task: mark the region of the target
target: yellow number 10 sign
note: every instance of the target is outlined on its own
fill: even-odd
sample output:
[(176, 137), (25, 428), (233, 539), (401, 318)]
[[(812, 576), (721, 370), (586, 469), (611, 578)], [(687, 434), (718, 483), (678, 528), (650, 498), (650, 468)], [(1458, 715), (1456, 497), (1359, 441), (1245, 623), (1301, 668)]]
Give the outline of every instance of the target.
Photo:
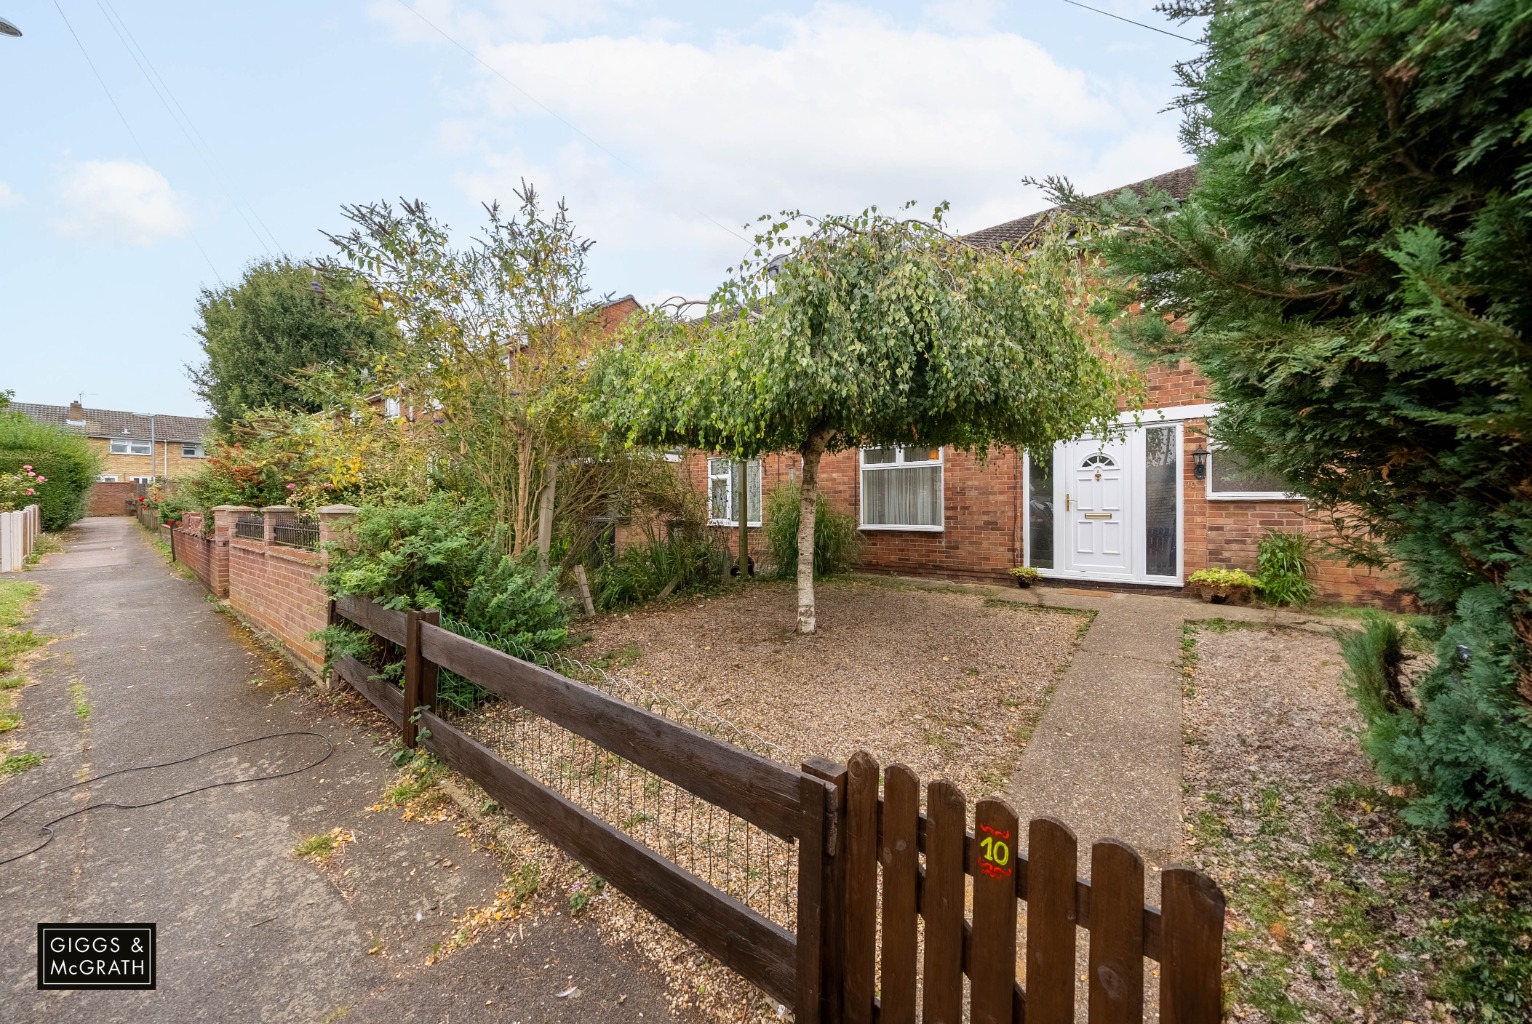
[(1010, 844), (1011, 832), (980, 824), (979, 828), (982, 834), (978, 841), (979, 852), (978, 869), (991, 877), (1004, 877), (1012, 874), (1010, 866), (1012, 850)]

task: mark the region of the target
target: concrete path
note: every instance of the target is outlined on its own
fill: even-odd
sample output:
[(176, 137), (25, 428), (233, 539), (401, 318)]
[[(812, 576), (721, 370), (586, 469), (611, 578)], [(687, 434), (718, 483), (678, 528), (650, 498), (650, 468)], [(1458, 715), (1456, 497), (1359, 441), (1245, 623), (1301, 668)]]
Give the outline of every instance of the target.
[[(268, 739), (236, 751), (89, 785), (89, 801), (142, 802), (215, 781), (300, 768), (334, 746), (325, 763), (286, 778), (216, 789), (133, 811), (100, 808), (61, 823), (50, 846), (0, 868), (0, 1019), (9, 1024), (236, 1022), (387, 1022), (612, 1020), (670, 1021), (662, 978), (583, 926), (557, 915), (526, 926), (522, 942), (484, 941), (429, 968), (423, 962), (468, 906), (489, 904), (504, 883), (500, 864), (456, 834), (452, 822), (401, 821), (399, 811), (372, 813), (394, 772), (372, 749), (379, 739), (296, 691), (272, 692), (283, 673), (205, 598), (199, 585), (172, 576), (133, 519), (87, 519), (59, 553), (23, 577), (46, 587), (31, 628), (55, 637), (19, 698), (24, 749), (48, 757), (40, 767), (0, 782), (0, 814), (59, 786), (116, 769), (186, 757), (222, 744), (280, 732), (311, 730), (321, 735)], [(39, 991), (34, 987), (38, 922), (157, 922), (159, 939), (158, 988), (153, 992)], [(40, 823), (85, 804), (79, 789), (34, 804), (0, 825), (0, 860), (37, 845)], [(356, 836), (328, 868), (292, 856), (300, 839), (338, 827)], [(557, 998), (574, 983), (579, 998)]]
[(1158, 869), (1182, 859), (1181, 773), (1182, 725), (1181, 643), (1185, 621), (1219, 618), (1287, 624), (1300, 617), (1274, 610), (1211, 604), (1175, 597), (1043, 587), (1027, 592), (1037, 604), (1096, 611), (1094, 622), (1054, 692), (1013, 777), (1009, 795), (1023, 822), (1043, 814), (1060, 818), (1076, 832), (1081, 844), (1080, 873), (1089, 876), (1089, 843), (1108, 837), (1123, 840), (1138, 850), (1151, 870), (1151, 892), (1156, 891)]

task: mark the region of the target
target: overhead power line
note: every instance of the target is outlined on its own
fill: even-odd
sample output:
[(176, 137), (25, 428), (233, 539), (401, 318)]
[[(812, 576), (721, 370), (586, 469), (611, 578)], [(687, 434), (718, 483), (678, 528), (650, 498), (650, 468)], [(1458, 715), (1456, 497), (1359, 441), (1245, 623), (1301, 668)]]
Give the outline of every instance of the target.
[(1141, 22), (1073, 0), (1063, 0), (1065, 3), (1155, 32), (1192, 43), (1200, 43), (1200, 40), (1189, 37), (1155, 26)]
[[(83, 44), (75, 29), (57, 0), (52, 1), (87, 63), (135, 145), (146, 166), (152, 166), (146, 150)], [(194, 230), (188, 227), (188, 235), (221, 285), (226, 283), (198, 238)]]
[[(638, 173), (643, 173), (629, 161), (609, 149), (496, 68), (481, 58), (471, 49), (430, 20), (405, 0), (396, 1), (421, 21), (480, 65), (510, 86), (539, 108), (612, 159)], [(693, 209), (695, 213), (740, 241), (749, 244), (749, 240), (702, 211)]]
[[(273, 246), (280, 251), (285, 251), (262, 220), (252, 204), (235, 195), (226, 174), (198, 129), (134, 36), (125, 21), (109, 0), (96, 0), (98, 7), (154, 92), (193, 150), (197, 152), (261, 248), (271, 255)], [(244, 210), (248, 210), (267, 235), (264, 239)]]

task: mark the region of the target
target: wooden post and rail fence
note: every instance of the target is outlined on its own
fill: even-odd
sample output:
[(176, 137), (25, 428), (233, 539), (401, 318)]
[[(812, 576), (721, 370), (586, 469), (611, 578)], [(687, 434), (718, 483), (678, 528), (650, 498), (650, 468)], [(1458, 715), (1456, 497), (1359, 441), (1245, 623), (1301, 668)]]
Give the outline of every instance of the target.
[[(1145, 904), (1144, 863), (1132, 848), (1108, 839), (1091, 846), (1091, 880), (1077, 878), (1078, 843), (1066, 825), (1046, 817), (1029, 822), (1026, 855), (1020, 854), (1021, 822), (1001, 800), (979, 800), (971, 831), (964, 795), (947, 781), (930, 783), (922, 813), (920, 779), (901, 765), (881, 770), (871, 756), (859, 752), (846, 767), (814, 758), (795, 770), (440, 627), (435, 612), (397, 612), (360, 598), (342, 597), (331, 604), (331, 622), (350, 622), (404, 650), (403, 690), (354, 657), (337, 658), (333, 670), (400, 728), (405, 746), (421, 746), (483, 787), (492, 799), (714, 957), (793, 1011), (798, 1022), (896, 1023), (1062, 1024), (1086, 1006), (1090, 1024), (1137, 1024), (1145, 1015), (1145, 958), (1159, 963), (1159, 1020), (1167, 1024), (1212, 1024), (1220, 1020), (1224, 899), (1216, 884), (1196, 871), (1174, 868), (1162, 872), (1159, 908)], [(443, 668), (797, 847), (796, 928), (777, 924), (517, 767), (436, 713), (437, 668)], [(1080, 930), (1087, 931), (1085, 1000), (1076, 1000), (1076, 961)]]

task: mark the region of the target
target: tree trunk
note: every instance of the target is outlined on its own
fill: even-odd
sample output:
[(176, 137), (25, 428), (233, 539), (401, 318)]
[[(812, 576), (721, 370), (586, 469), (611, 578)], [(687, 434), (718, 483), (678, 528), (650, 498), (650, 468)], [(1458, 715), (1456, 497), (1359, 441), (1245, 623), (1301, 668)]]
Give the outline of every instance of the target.
[(557, 463), (550, 459), (546, 471), (547, 478), (540, 501), (538, 532), (538, 564), (539, 574), (546, 574), (549, 570), (557, 472)]
[(805, 445), (802, 451), (803, 464), (798, 541), (797, 589), (798, 597), (798, 633), (806, 635), (816, 632), (816, 611), (813, 570), (815, 526), (819, 467), (826, 441), (822, 435), (815, 434)]
[(748, 461), (735, 463), (738, 469), (738, 498), (736, 502), (736, 521), (738, 525), (738, 566), (740, 577), (744, 580), (748, 575), (749, 556), (748, 533), (749, 514), (748, 497)]

